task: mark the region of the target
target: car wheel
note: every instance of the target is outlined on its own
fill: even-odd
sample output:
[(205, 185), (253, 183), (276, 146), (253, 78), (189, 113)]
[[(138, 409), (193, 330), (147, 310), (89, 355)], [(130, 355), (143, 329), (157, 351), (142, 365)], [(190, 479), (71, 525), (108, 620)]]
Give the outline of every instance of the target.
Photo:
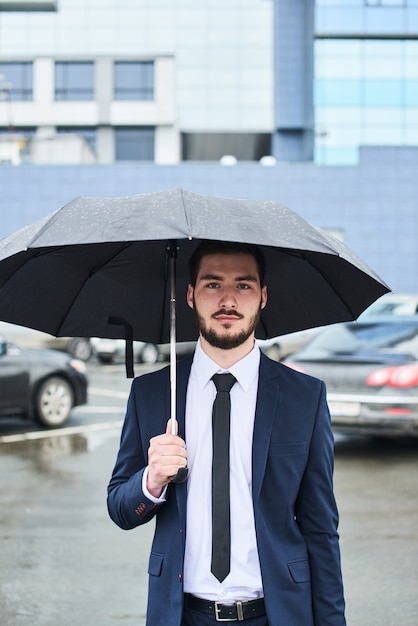
[(68, 419), (74, 400), (74, 396), (71, 386), (62, 377), (51, 377), (44, 381), (38, 390), (35, 399), (35, 418), (37, 422), (46, 427), (57, 427), (63, 425)]
[(158, 348), (155, 344), (146, 343), (141, 352), (140, 357), (142, 363), (149, 364), (153, 364), (157, 363), (159, 357), (159, 353)]
[(113, 363), (114, 360), (114, 356), (112, 355), (98, 355), (98, 359), (101, 364), (109, 364)]
[(80, 338), (76, 337), (71, 339), (68, 344), (67, 352), (76, 358), (83, 361), (87, 361), (91, 358), (92, 354), (92, 348), (90, 340), (87, 338)]

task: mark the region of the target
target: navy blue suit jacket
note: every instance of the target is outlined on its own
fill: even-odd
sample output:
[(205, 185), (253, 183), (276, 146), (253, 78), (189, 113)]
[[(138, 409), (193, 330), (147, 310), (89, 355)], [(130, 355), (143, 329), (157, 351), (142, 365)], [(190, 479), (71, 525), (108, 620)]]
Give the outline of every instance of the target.
[[(341, 626), (345, 624), (338, 535), (338, 515), (333, 493), (333, 439), (324, 385), (321, 381), (294, 371), (261, 355), (252, 455), (253, 501), (257, 541), (269, 626)], [(166, 503), (155, 505), (142, 492), (142, 475), (148, 460), (147, 454), (150, 438), (165, 431), (170, 412), (169, 371), (165, 369), (139, 377), (133, 381), (117, 460), (108, 489), (108, 507), (111, 519), (123, 529), (131, 529), (156, 517), (156, 528), (149, 561), (149, 582), (147, 626), (180, 626), (183, 603), (182, 576), (186, 526), (186, 483), (169, 485)], [(180, 436), (184, 438), (184, 422), (187, 385), (192, 358), (177, 363), (177, 414)]]

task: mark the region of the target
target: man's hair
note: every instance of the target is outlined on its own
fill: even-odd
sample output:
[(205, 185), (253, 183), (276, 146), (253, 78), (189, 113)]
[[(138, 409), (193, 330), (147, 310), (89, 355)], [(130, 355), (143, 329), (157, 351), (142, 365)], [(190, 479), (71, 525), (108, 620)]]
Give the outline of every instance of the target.
[(211, 240), (202, 240), (194, 251), (189, 260), (190, 281), (192, 286), (195, 286), (201, 263), (201, 261), (204, 256), (216, 254), (246, 254), (252, 256), (256, 262), (261, 286), (264, 286), (265, 268), (266, 264), (264, 254), (258, 246), (252, 244)]

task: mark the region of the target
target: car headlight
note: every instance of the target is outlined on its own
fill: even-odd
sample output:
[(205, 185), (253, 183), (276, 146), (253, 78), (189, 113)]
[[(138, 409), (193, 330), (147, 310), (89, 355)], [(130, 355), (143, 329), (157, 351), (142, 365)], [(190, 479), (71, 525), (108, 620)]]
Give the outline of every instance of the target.
[(69, 363), (71, 367), (78, 371), (79, 373), (86, 374), (87, 371), (86, 364), (82, 361), (78, 359), (71, 359)]

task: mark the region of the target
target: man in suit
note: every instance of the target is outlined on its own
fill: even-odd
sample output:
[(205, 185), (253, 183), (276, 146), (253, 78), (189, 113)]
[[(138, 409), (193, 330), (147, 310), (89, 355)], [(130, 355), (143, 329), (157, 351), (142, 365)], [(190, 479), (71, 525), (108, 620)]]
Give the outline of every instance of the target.
[[(341, 626), (345, 625), (343, 592), (337, 529), (338, 515), (333, 492), (333, 441), (324, 383), (269, 359), (259, 351), (254, 335), (261, 311), (267, 304), (267, 288), (264, 284), (264, 259), (259, 248), (242, 244), (202, 242), (190, 260), (191, 278), (186, 300), (195, 313), (200, 335), (194, 356), (177, 364), (177, 397), (178, 435), (170, 434), (170, 389), (168, 368), (135, 379), (131, 389), (118, 457), (108, 489), (108, 507), (111, 518), (123, 529), (130, 529), (156, 518), (156, 528), (150, 556), (147, 626), (206, 626), (222, 621), (242, 621), (248, 626)], [(232, 373), (236, 381), (230, 391), (230, 483), (212, 495), (212, 407), (216, 394), (213, 374)], [(227, 572), (220, 577), (212, 572), (212, 506), (227, 491), (230, 499), (230, 542)], [(173, 484), (172, 478), (187, 464), (187, 482)]]

